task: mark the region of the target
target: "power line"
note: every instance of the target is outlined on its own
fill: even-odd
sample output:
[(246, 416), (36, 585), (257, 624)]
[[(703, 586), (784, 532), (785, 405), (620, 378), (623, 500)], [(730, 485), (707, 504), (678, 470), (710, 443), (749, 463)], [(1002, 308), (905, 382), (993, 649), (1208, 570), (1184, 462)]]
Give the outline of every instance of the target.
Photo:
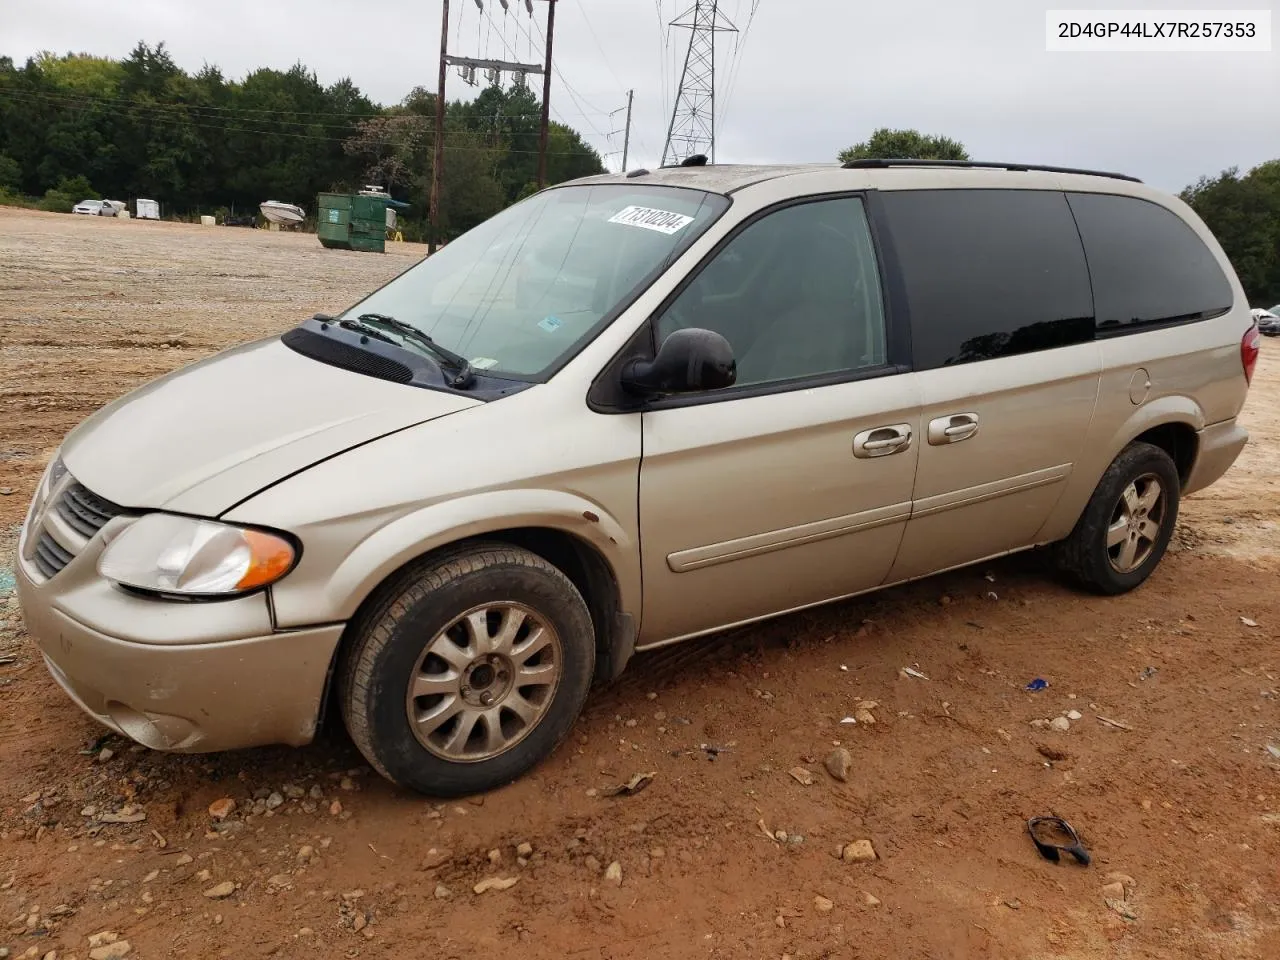
[[(562, 82), (573, 101), (581, 108), (583, 102), (594, 110), (593, 115), (607, 114), (608, 111), (604, 111), (597, 108), (572, 86), (563, 74), (558, 65), (553, 63), (554, 75)], [(538, 23), (534, 20), (533, 25), (539, 36), (545, 43), (545, 38)]]
[(611, 60), (606, 53), (591, 23), (585, 8), (580, 0), (574, 0), (581, 12), (583, 21), (587, 28), (603, 60), (620, 89), (625, 91), (626, 87), (619, 78), (614, 68)]
[(742, 34), (735, 38), (735, 45), (734, 52), (730, 65), (729, 78), (724, 99), (724, 106), (721, 112), (722, 124), (727, 116), (741, 71), (742, 64), (745, 59), (744, 52), (761, 0), (752, 0), (751, 8)]
[[(582, 111), (582, 106), (578, 101), (572, 90), (562, 76), (557, 65), (553, 63), (553, 70), (565, 85), (571, 99)], [(589, 118), (585, 111), (579, 114), (598, 136), (604, 136)], [(517, 19), (515, 22), (517, 30), (523, 34), (529, 41), (531, 48), (533, 45), (533, 36), (523, 28)], [(551, 110), (559, 122), (567, 126), (558, 108), (553, 106)], [(504, 51), (513, 57), (518, 55), (513, 48), (507, 46), (504, 36), (503, 41)], [(545, 37), (537, 23), (536, 19), (531, 20), (545, 45)], [(485, 16), (492, 22), (492, 15), (488, 9), (482, 8)], [(607, 115), (607, 111), (598, 111), (596, 115)]]
[(654, 0), (654, 3), (658, 26), (659, 74), (660, 104), (664, 117), (667, 111), (667, 36), (663, 14), (661, 0)]

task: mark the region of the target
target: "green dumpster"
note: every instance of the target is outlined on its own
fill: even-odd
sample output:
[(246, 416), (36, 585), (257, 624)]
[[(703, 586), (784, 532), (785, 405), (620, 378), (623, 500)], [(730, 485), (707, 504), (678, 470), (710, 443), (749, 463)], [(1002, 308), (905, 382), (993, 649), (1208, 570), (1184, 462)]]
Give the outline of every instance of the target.
[(361, 195), (324, 193), (318, 196), (319, 216), (317, 230), (318, 237), (323, 247), (370, 252), (385, 252), (387, 199)]

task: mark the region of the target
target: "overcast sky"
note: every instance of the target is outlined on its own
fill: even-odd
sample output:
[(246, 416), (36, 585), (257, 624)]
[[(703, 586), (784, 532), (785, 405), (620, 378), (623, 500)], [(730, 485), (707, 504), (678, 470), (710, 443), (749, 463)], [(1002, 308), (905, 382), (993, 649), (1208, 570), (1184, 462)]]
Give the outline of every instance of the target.
[[(1072, 54), (1045, 52), (1045, 7), (1105, 8), (1088, 0), (1039, 4), (1018, 0), (883, 0), (857, 3), (832, 0), (721, 0), (720, 9), (742, 29), (759, 3), (748, 35), (721, 35), (718, 50), (721, 108), (717, 160), (825, 162), (879, 126), (911, 127), (960, 139), (977, 159), (1014, 160), (1121, 170), (1172, 190), (1230, 166), (1249, 167), (1280, 156), (1280, 39), (1270, 53)], [(165, 42), (179, 64), (192, 72), (208, 61), (235, 78), (260, 65), (285, 69), (301, 59), (327, 84), (346, 76), (381, 104), (397, 103), (415, 84), (435, 88), (441, 0), (0, 0), (0, 51), (19, 63), (42, 49), (124, 57), (137, 41)], [(636, 90), (631, 166), (659, 162), (687, 32), (659, 27), (692, 5), (692, 0), (558, 0), (553, 113), (582, 132), (602, 153), (621, 149), (621, 130), (627, 88)], [(473, 0), (452, 0), (451, 49), (460, 54), (539, 61), (521, 0), (504, 17), (499, 0), (483, 0), (494, 22), (484, 19)], [(1278, 9), (1277, 0), (1190, 0), (1184, 7)], [(475, 93), (451, 72), (449, 97)], [(1158, 9), (1175, 3), (1128, 0), (1125, 7)], [(545, 25), (546, 1), (535, 0), (536, 17)], [(605, 158), (616, 170), (621, 156)]]

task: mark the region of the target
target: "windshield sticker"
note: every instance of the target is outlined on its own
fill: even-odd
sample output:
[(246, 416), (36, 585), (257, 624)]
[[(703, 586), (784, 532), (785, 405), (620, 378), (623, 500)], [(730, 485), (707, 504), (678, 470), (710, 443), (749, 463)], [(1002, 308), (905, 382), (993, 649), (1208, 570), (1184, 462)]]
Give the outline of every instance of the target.
[(677, 233), (693, 221), (693, 217), (663, 210), (632, 205), (625, 208), (610, 218), (608, 222), (643, 228), (669, 235)]
[(484, 357), (478, 357), (470, 361), (472, 367), (476, 369), (485, 370), (490, 369), (498, 365), (499, 361), (496, 359)]
[(551, 333), (555, 332), (562, 325), (562, 321), (558, 317), (552, 316), (547, 316), (537, 324), (544, 331)]

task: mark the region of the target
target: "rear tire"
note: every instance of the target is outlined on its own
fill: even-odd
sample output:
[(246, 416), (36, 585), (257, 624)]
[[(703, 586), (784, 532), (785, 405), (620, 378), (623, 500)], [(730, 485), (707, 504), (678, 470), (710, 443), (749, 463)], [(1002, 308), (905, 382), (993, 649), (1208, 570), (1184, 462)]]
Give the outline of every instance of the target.
[(1146, 442), (1135, 442), (1126, 447), (1107, 469), (1072, 533), (1058, 547), (1058, 566), (1081, 587), (1103, 595), (1117, 595), (1135, 589), (1148, 578), (1162, 559), (1176, 526), (1181, 485), (1176, 465), (1165, 451)]
[(501, 543), (480, 543), (415, 564), (385, 586), (353, 625), (353, 638), (340, 666), (340, 698), (344, 719), (353, 741), (370, 764), (392, 782), (423, 793), (445, 798), (479, 793), (512, 782), (550, 754), (565, 739), (585, 703), (594, 670), (594, 632), (588, 608), (575, 586), (559, 569), (533, 553)]

